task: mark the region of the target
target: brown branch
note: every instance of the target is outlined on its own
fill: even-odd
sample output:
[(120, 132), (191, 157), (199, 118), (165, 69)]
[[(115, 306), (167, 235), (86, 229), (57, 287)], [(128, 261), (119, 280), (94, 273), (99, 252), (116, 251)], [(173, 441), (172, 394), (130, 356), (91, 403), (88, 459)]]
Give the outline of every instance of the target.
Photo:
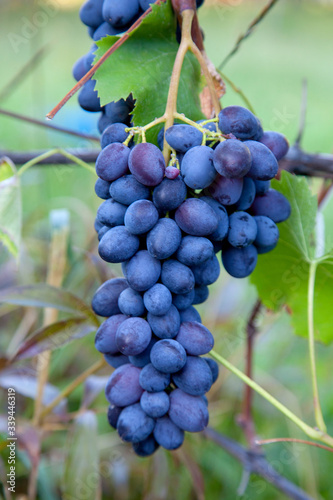
[(287, 497), (293, 500), (315, 500), (296, 485), (284, 477), (279, 474), (265, 458), (263, 454), (254, 451), (248, 450), (232, 439), (221, 434), (210, 428), (207, 428), (203, 433), (204, 436), (217, 444), (242, 464), (244, 469), (253, 474), (260, 476), (280, 491), (284, 493)]
[[(152, 12), (152, 7), (150, 6), (121, 37), (117, 40), (113, 46), (108, 49), (105, 53), (98, 61), (86, 74), (65, 96), (46, 116), (48, 119), (52, 119), (68, 101), (86, 82), (90, 80), (100, 66), (121, 46), (127, 41), (129, 37), (131, 32), (135, 30), (141, 23), (147, 15)], [(157, 5), (165, 2), (167, 0), (157, 0), (154, 5)]]
[(6, 116), (38, 126), (54, 130), (58, 132), (64, 133), (70, 135), (98, 142), (101, 140), (96, 136), (75, 131), (54, 124), (25, 116), (26, 115), (19, 114), (0, 108), (0, 114)]
[[(30, 151), (26, 152), (26, 151), (19, 152), (4, 151), (0, 150), (0, 158), (5, 156), (11, 159), (15, 165), (22, 165), (47, 152), (47, 150)], [(100, 149), (66, 149), (69, 153), (86, 162), (87, 163), (95, 163), (97, 157), (100, 152)], [(72, 161), (60, 154), (54, 154), (48, 158), (40, 161), (36, 166), (37, 167), (41, 165), (65, 165), (69, 164), (74, 165)]]
[(295, 174), (329, 179), (333, 179), (333, 155), (321, 153), (317, 154), (304, 152), (297, 144), (290, 147), (290, 148), (286, 156), (279, 162), (280, 168)]

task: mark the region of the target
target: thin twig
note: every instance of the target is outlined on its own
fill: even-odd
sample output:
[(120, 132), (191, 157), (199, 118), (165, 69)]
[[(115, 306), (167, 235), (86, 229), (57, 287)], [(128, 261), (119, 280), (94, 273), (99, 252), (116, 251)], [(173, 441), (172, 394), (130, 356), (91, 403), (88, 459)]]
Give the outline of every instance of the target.
[(252, 21), (247, 30), (244, 34), (240, 35), (236, 42), (235, 46), (233, 48), (220, 64), (217, 69), (221, 70), (235, 53), (238, 51), (243, 41), (251, 35), (255, 28), (277, 2), (277, 0), (270, 0), (266, 6), (262, 10), (256, 18)]
[[(132, 31), (133, 31), (140, 25), (147, 15), (153, 11), (151, 5), (137, 20), (114, 44), (114, 45), (107, 50), (103, 56), (99, 59), (97, 63), (93, 65), (91, 69), (86, 73), (82, 79), (77, 82), (77, 83), (65, 96), (46, 116), (48, 119), (52, 119), (68, 101), (86, 82), (90, 80), (100, 66), (121, 46), (127, 41)], [(154, 5), (157, 5), (165, 2), (167, 0), (157, 0)]]
[(208, 427), (203, 433), (205, 437), (213, 441), (220, 446), (242, 464), (245, 470), (247, 470), (252, 474), (258, 475), (274, 486), (289, 498), (295, 500), (315, 500), (296, 485), (284, 477), (277, 473), (270, 463), (266, 459), (263, 454), (247, 450), (238, 443), (230, 438), (223, 435)]
[[(46, 154), (49, 150), (21, 151), (0, 151), (0, 158), (4, 156), (12, 160), (15, 165), (22, 165), (35, 159), (41, 156)], [(100, 152), (100, 149), (67, 149), (67, 152), (79, 159), (87, 163), (95, 163), (98, 156)], [(40, 160), (36, 166), (47, 165), (63, 165), (72, 164), (73, 162), (68, 158), (59, 153), (55, 153), (45, 159)]]
[(333, 453), (333, 449), (324, 445), (305, 440), (294, 438), (271, 438), (273, 439), (256, 440), (256, 443), (259, 445), (273, 444), (276, 443), (284, 442), (299, 443), (308, 445), (320, 448), (328, 451), (332, 453)]
[(6, 110), (0, 108), (0, 114), (6, 116), (22, 121), (38, 126), (45, 128), (51, 129), (58, 132), (79, 137), (93, 141), (100, 142), (100, 139), (96, 136), (75, 131), (44, 121), (28, 117), (24, 115), (16, 113)]

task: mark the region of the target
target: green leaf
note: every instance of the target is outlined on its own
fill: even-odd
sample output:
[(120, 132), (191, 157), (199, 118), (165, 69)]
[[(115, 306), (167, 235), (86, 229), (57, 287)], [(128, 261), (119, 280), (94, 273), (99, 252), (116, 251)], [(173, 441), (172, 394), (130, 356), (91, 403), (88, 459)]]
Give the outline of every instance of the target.
[(9, 158), (4, 157), (0, 159), (0, 240), (15, 257), (18, 257), (20, 244), (22, 219), (21, 192), (20, 181), (14, 165)]
[(256, 285), (260, 299), (270, 309), (277, 310), (284, 304), (288, 305), (291, 311), (291, 319), (296, 334), (307, 337), (308, 333), (308, 290), (310, 269), (314, 267), (316, 271), (314, 293), (314, 317), (315, 339), (325, 343), (330, 343), (333, 339), (333, 329), (331, 323), (331, 305), (333, 301), (333, 254), (331, 249), (323, 247), (322, 241), (316, 241), (316, 218), (317, 204), (316, 197), (311, 194), (306, 178), (297, 177), (282, 171), (281, 181), (272, 180), (272, 187), (286, 196), (291, 204), (292, 211), (289, 219), (283, 223), (279, 224), (280, 238), (278, 245), (272, 252), (259, 256), (257, 266), (251, 278), (252, 283)]
[[(105, 105), (111, 101), (117, 101), (122, 98), (126, 99), (131, 92), (137, 101), (133, 114), (133, 123), (137, 126), (142, 126), (163, 115), (165, 110), (170, 80), (174, 62), (179, 45), (176, 39), (176, 20), (171, 7), (170, 1), (159, 5), (152, 5), (152, 11), (130, 35), (128, 40), (108, 58), (96, 72), (96, 88), (101, 99), (101, 104)], [(199, 96), (201, 85), (200, 66), (193, 54), (188, 53), (185, 58), (179, 86), (178, 101), (178, 111), (192, 119), (197, 120), (203, 117), (200, 107)], [(108, 36), (97, 42), (98, 48), (96, 61), (120, 38), (113, 36)], [(156, 143), (158, 127), (154, 127), (147, 135), (147, 139)]]
[(63, 500), (76, 500), (81, 497), (87, 500), (99, 500), (101, 491), (99, 467), (99, 460), (97, 422), (96, 415), (91, 411), (86, 411), (77, 418), (74, 424), (71, 437), (68, 442), (67, 455), (64, 465), (64, 471), (62, 488), (63, 492)]
[(33, 285), (29, 285), (19, 286), (0, 290), (0, 302), (18, 305), (28, 307), (39, 307), (43, 308), (48, 307), (72, 313), (78, 313), (82, 316), (89, 318), (92, 324), (99, 326), (99, 322), (89, 306), (79, 298), (68, 291), (45, 284), (37, 284)]
[(90, 320), (84, 317), (77, 317), (54, 323), (46, 327), (41, 328), (35, 332), (21, 345), (15, 358), (18, 359), (23, 359), (33, 357), (47, 350), (54, 350), (76, 339), (79, 339), (96, 330), (96, 323), (92, 324)]

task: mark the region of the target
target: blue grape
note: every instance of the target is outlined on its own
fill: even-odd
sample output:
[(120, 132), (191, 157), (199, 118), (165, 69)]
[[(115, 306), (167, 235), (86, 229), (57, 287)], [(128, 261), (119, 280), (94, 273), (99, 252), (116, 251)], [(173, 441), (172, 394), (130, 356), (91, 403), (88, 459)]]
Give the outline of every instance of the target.
[(81, 6), (79, 14), (81, 21), (86, 25), (90, 27), (97, 28), (103, 21), (102, 8), (103, 4), (103, 0), (88, 0)]
[(126, 140), (128, 136), (128, 132), (125, 131), (128, 125), (121, 123), (113, 123), (106, 128), (103, 133), (101, 137), (101, 145), (102, 149), (109, 145), (113, 143), (122, 143)]
[[(163, 126), (159, 131), (158, 133), (157, 140), (158, 145), (161, 150), (163, 150), (164, 142), (164, 135), (165, 127)], [(174, 123), (174, 126), (178, 126), (182, 124), (179, 123)]]
[(107, 383), (105, 391), (106, 398), (110, 403), (120, 407), (124, 407), (136, 403), (140, 400), (143, 390), (139, 382), (140, 369), (130, 364), (124, 364), (115, 370), (110, 377)]
[(255, 216), (254, 219), (257, 225), (257, 234), (253, 244), (257, 247), (258, 253), (265, 253), (273, 249), (277, 244), (279, 237), (279, 230), (276, 224), (269, 218), (265, 216)]
[(287, 153), (289, 148), (289, 144), (285, 136), (277, 132), (273, 131), (265, 131), (259, 141), (272, 151), (272, 152), (278, 161), (284, 157)]
[(168, 450), (174, 450), (179, 448), (183, 444), (184, 438), (184, 431), (174, 424), (169, 417), (165, 416), (166, 417), (159, 418), (156, 422), (154, 430), (154, 437), (158, 444), (164, 448)]
[(198, 265), (191, 267), (195, 280), (196, 285), (202, 286), (209, 285), (215, 282), (218, 278), (220, 274), (220, 265), (218, 259), (214, 253), (213, 256), (204, 262)]
[(118, 302), (118, 306), (121, 312), (125, 315), (136, 317), (142, 316), (145, 312), (145, 308), (141, 294), (134, 290), (130, 288), (126, 288), (119, 296)]
[(147, 235), (147, 248), (150, 254), (154, 257), (161, 260), (168, 258), (176, 252), (180, 244), (182, 235), (180, 230), (175, 221), (169, 218), (161, 218)]
[(124, 205), (128, 206), (136, 201), (144, 199), (148, 199), (150, 196), (150, 191), (148, 187), (138, 182), (133, 175), (126, 175), (121, 177), (113, 182), (110, 187), (110, 193), (112, 198), (116, 201)]
[(167, 166), (165, 170), (165, 174), (166, 178), (173, 180), (179, 176), (180, 174), (180, 172), (178, 168), (173, 166)]
[(95, 346), (98, 351), (102, 353), (108, 354), (114, 354), (118, 353), (118, 348), (116, 342), (116, 334), (118, 327), (128, 318), (123, 314), (117, 314), (104, 321), (98, 329), (96, 333), (95, 342)]
[(98, 197), (102, 199), (107, 200), (109, 197), (110, 199), (110, 191), (109, 193), (110, 187), (110, 183), (99, 178), (98, 178), (95, 184), (95, 192)]
[(269, 189), (268, 192), (261, 196), (257, 196), (254, 201), (252, 205), (250, 210), (252, 214), (257, 216), (260, 215), (267, 216), (276, 223), (282, 222), (286, 220), (290, 215), (291, 211), (291, 207), (289, 202), (285, 196), (277, 191), (273, 189)]
[(203, 359), (205, 360), (209, 367), (211, 371), (212, 375), (212, 383), (214, 384), (216, 381), (219, 375), (219, 367), (215, 360), (211, 359), (213, 358), (207, 358), (205, 357), (201, 359)]
[(254, 179), (254, 181), (256, 189), (256, 195), (260, 196), (264, 194), (269, 190), (270, 186), (270, 181), (263, 181)]
[(215, 170), (221, 175), (228, 178), (237, 178), (245, 176), (249, 171), (251, 167), (251, 155), (249, 150), (245, 144), (235, 139), (230, 139), (220, 143), (214, 150), (213, 159)]
[(140, 456), (141, 457), (146, 457), (152, 455), (156, 450), (159, 446), (152, 434), (151, 436), (149, 436), (144, 440), (137, 443), (132, 443), (133, 449), (136, 455)]
[(161, 264), (158, 260), (151, 256), (149, 252), (145, 250), (141, 250), (133, 257), (129, 261), (126, 268), (126, 274), (129, 285), (136, 291), (145, 291), (152, 287), (156, 283), (160, 276), (161, 272)]
[(222, 262), (225, 269), (230, 275), (236, 278), (244, 278), (250, 275), (253, 271), (256, 265), (257, 261), (257, 249), (252, 245), (243, 248), (239, 248), (229, 247), (222, 251)]
[(200, 304), (206, 301), (209, 295), (209, 290), (207, 286), (203, 285), (204, 286), (195, 286), (194, 291), (195, 293), (193, 302), (194, 306), (196, 304)]
[(181, 294), (190, 292), (194, 287), (195, 282), (193, 274), (190, 268), (175, 260), (170, 259), (164, 262), (162, 266), (161, 279), (162, 283), (173, 293), (177, 294)]
[(119, 0), (104, 0), (103, 7), (103, 17), (105, 21), (109, 23), (113, 26), (117, 28), (121, 28), (125, 26), (135, 18), (139, 11), (139, 0), (122, 0), (120, 3)]
[(173, 305), (180, 311), (181, 311), (188, 308), (193, 302), (195, 294), (194, 290), (193, 288), (190, 292), (183, 294), (174, 294), (172, 300)]
[(114, 201), (113, 199), (108, 199), (103, 202), (100, 206), (97, 211), (97, 217), (100, 222), (104, 225), (110, 226), (110, 228), (124, 224), (124, 219), (127, 208), (126, 206)]
[(129, 286), (126, 280), (121, 278), (114, 278), (107, 281), (100, 286), (95, 293), (92, 302), (92, 307), (95, 313), (100, 316), (109, 317), (116, 314), (120, 314), (120, 310), (118, 306), (118, 300), (120, 293)]
[(127, 173), (128, 167), (128, 161), (130, 150), (128, 147), (123, 144), (119, 143), (113, 143), (104, 148), (98, 156), (96, 163), (96, 172), (99, 177), (106, 181), (110, 182), (117, 179), (123, 175)]
[(235, 212), (230, 216), (229, 221), (230, 223), (228, 236), (228, 240), (231, 245), (236, 248), (245, 247), (253, 243), (256, 237), (257, 233), (257, 225), (253, 217), (247, 213), (242, 211), (238, 212)]
[(152, 330), (157, 337), (164, 339), (174, 338), (177, 334), (179, 330), (180, 324), (180, 317), (179, 313), (177, 309), (174, 305), (171, 305), (167, 313), (161, 316), (155, 316), (149, 312), (147, 316), (147, 320)]
[(120, 437), (123, 441), (137, 443), (146, 439), (152, 433), (155, 426), (155, 421), (144, 412), (139, 404), (133, 404), (133, 405), (126, 407), (121, 413), (118, 419), (117, 426), (117, 430)]
[(180, 311), (180, 315), (181, 323), (186, 322), (196, 322), (201, 323), (201, 317), (199, 313), (193, 306), (189, 306), (188, 308)]
[(223, 205), (232, 205), (238, 202), (242, 193), (243, 185), (243, 178), (231, 179), (226, 178), (222, 176), (218, 175), (213, 184), (209, 186), (208, 191), (213, 198)]
[(213, 162), (213, 150), (207, 146), (196, 146), (186, 152), (182, 161), (181, 170), (185, 184), (193, 189), (203, 189), (209, 186), (214, 180), (217, 174)]
[(214, 345), (214, 340), (213, 336), (209, 330), (199, 322), (192, 321), (190, 322), (184, 322), (181, 324), (179, 332), (176, 339), (184, 348), (189, 355), (196, 356), (206, 354), (212, 350)]
[(243, 140), (248, 139), (252, 139), (258, 132), (259, 126), (258, 122), (256, 118), (250, 111), (243, 107), (239, 106), (228, 106), (221, 111), (218, 116), (219, 118), (219, 127), (221, 131), (225, 134), (232, 134), (239, 139)]
[(211, 240), (216, 241), (222, 241), (226, 236), (228, 232), (229, 227), (229, 223), (228, 214), (224, 206), (214, 199), (208, 196), (201, 197), (201, 200), (206, 202), (214, 211), (218, 219), (218, 225), (215, 231), (208, 236)]
[(95, 86), (96, 80), (88, 80), (83, 86), (80, 91), (78, 95), (78, 101), (80, 106), (85, 110), (91, 112), (97, 112), (101, 111), (100, 100), (97, 91), (95, 90)]
[(152, 314), (156, 316), (162, 316), (168, 312), (172, 303), (172, 297), (171, 293), (167, 287), (162, 284), (158, 283), (153, 286), (153, 287), (146, 291), (143, 297), (144, 304), (147, 310)]
[(72, 69), (72, 73), (75, 80), (78, 81), (87, 73), (86, 62), (86, 55), (84, 55), (75, 62), (73, 67)]
[(177, 259), (182, 263), (188, 266), (198, 265), (202, 263), (208, 259), (214, 256), (214, 249), (213, 245), (209, 239), (203, 237), (185, 236), (182, 240), (177, 252)]
[(206, 404), (202, 397), (198, 396), (194, 396), (187, 394), (180, 389), (175, 389), (170, 395), (170, 405), (169, 416), (173, 423), (185, 431), (194, 432), (201, 432), (208, 424), (209, 419), (208, 410)]
[(118, 226), (111, 229), (104, 235), (99, 243), (98, 250), (99, 254), (103, 260), (113, 263), (119, 263), (134, 256), (138, 249), (140, 244), (138, 237), (130, 233), (125, 226)]
[(139, 354), (134, 356), (129, 356), (129, 362), (130, 362), (135, 366), (139, 368), (143, 368), (144, 367), (148, 364), (150, 364), (150, 353), (153, 346), (158, 340), (156, 337), (152, 336), (151, 340), (146, 349)]
[(213, 209), (206, 203), (200, 199), (194, 198), (190, 198), (182, 203), (175, 213), (175, 219), (179, 227), (185, 232), (193, 236), (206, 236), (214, 232), (218, 226), (218, 219)]
[(152, 332), (150, 326), (147, 321), (142, 318), (135, 317), (135, 318), (132, 317), (125, 320), (118, 328), (116, 335), (116, 343), (119, 351), (127, 356), (135, 356), (143, 352), (148, 346), (152, 337)]
[(162, 391), (168, 387), (170, 383), (170, 374), (166, 373), (163, 373), (158, 370), (150, 363), (145, 366), (141, 371), (139, 379), (140, 384), (143, 389), (150, 392), (157, 392)]
[(154, 367), (159, 371), (163, 373), (173, 373), (178, 371), (185, 365), (186, 361), (186, 352), (184, 348), (180, 343), (175, 340), (171, 339), (162, 339), (156, 343), (153, 347), (151, 351), (151, 362)]
[(187, 356), (187, 360), (185, 366), (178, 372), (172, 375), (173, 381), (177, 387), (188, 394), (195, 396), (203, 395), (210, 390), (213, 382), (212, 372), (206, 361), (196, 356)]
[(118, 420), (121, 412), (124, 409), (119, 407), (118, 407), (115, 405), (110, 405), (108, 409), (107, 417), (108, 419), (109, 425), (115, 429), (116, 429)]
[(163, 212), (167, 212), (173, 210), (177, 208), (182, 204), (186, 197), (187, 193), (187, 189), (182, 177), (178, 176), (177, 178), (172, 180), (165, 178), (163, 180), (158, 186), (156, 186), (153, 192), (153, 201), (158, 210)]
[(119, 367), (129, 363), (129, 358), (120, 353), (113, 354), (107, 353), (104, 356), (105, 361), (112, 367), (115, 369), (119, 368)]
[(119, 34), (119, 29), (114, 28), (112, 25), (107, 22), (103, 22), (95, 31), (92, 36), (93, 40), (97, 42), (98, 41), (102, 38), (108, 36), (114, 36), (118, 34)]
[(110, 227), (106, 226), (102, 226), (102, 227), (98, 232), (98, 240), (100, 241), (105, 234), (110, 230)]
[(249, 140), (244, 143), (249, 149), (251, 154), (252, 160), (251, 168), (247, 174), (251, 178), (259, 180), (269, 180), (275, 177), (278, 171), (278, 163), (273, 153), (263, 144), (257, 141)]
[(179, 125), (174, 125), (168, 128), (165, 133), (165, 138), (168, 144), (174, 149), (179, 152), (184, 153), (195, 146), (199, 146), (202, 142), (203, 136), (199, 129), (190, 125), (184, 124), (177, 124)]
[(154, 227), (160, 217), (157, 210), (152, 202), (148, 200), (138, 200), (131, 204), (127, 209), (124, 220), (126, 228), (133, 234), (142, 234), (147, 232)]
[[(242, 211), (247, 210), (252, 204), (255, 198), (256, 194), (256, 187), (255, 183), (251, 178), (245, 177), (243, 180), (243, 187), (241, 195), (236, 205), (236, 209)], [(261, 182), (267, 182), (265, 181), (258, 181)]]
[(163, 179), (165, 171), (165, 163), (164, 158), (160, 150), (154, 145), (150, 143), (139, 143), (131, 151), (128, 161), (129, 168), (134, 177), (145, 186), (157, 186)]
[(116, 123), (124, 123), (129, 124), (130, 122), (129, 118), (129, 114), (134, 107), (134, 103), (132, 98), (128, 96), (127, 100), (121, 99), (115, 102), (113, 101), (104, 107), (105, 113), (109, 120), (109, 124)]
[(164, 416), (168, 411), (170, 406), (169, 397), (165, 391), (157, 392), (149, 392), (145, 391), (142, 395), (140, 401), (141, 406), (145, 413), (149, 416), (153, 418), (159, 418)]

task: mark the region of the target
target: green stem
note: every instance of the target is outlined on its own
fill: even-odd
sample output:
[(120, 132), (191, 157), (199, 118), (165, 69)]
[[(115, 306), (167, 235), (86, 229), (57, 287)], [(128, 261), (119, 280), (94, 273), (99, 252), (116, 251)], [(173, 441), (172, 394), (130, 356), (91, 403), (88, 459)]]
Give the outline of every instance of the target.
[(54, 155), (59, 154), (71, 160), (72, 162), (77, 164), (95, 175), (95, 170), (92, 166), (68, 152), (62, 149), (56, 148), (39, 155), (23, 165), (18, 172), (18, 176), (22, 176), (29, 168), (50, 157)]
[(248, 377), (241, 371), (224, 358), (212, 350), (210, 354), (213, 358), (228, 369), (274, 406), (282, 413), (300, 428), (310, 437), (316, 440), (324, 442), (333, 448), (333, 438), (325, 433), (319, 430), (313, 428), (304, 422), (285, 406), (276, 399), (258, 384)]
[(315, 344), (314, 331), (314, 292), (317, 262), (312, 262), (310, 265), (308, 288), (308, 340), (312, 385), (314, 406), (315, 418), (317, 426), (323, 432), (327, 431), (323, 416), (320, 403), (317, 379), (316, 370)]
[(249, 100), (245, 95), (241, 89), (235, 85), (235, 83), (231, 80), (223, 73), (217, 69), (218, 72), (223, 79), (224, 80), (229, 84), (234, 91), (234, 92), (238, 93), (250, 111), (254, 114), (256, 114), (254, 109)]

